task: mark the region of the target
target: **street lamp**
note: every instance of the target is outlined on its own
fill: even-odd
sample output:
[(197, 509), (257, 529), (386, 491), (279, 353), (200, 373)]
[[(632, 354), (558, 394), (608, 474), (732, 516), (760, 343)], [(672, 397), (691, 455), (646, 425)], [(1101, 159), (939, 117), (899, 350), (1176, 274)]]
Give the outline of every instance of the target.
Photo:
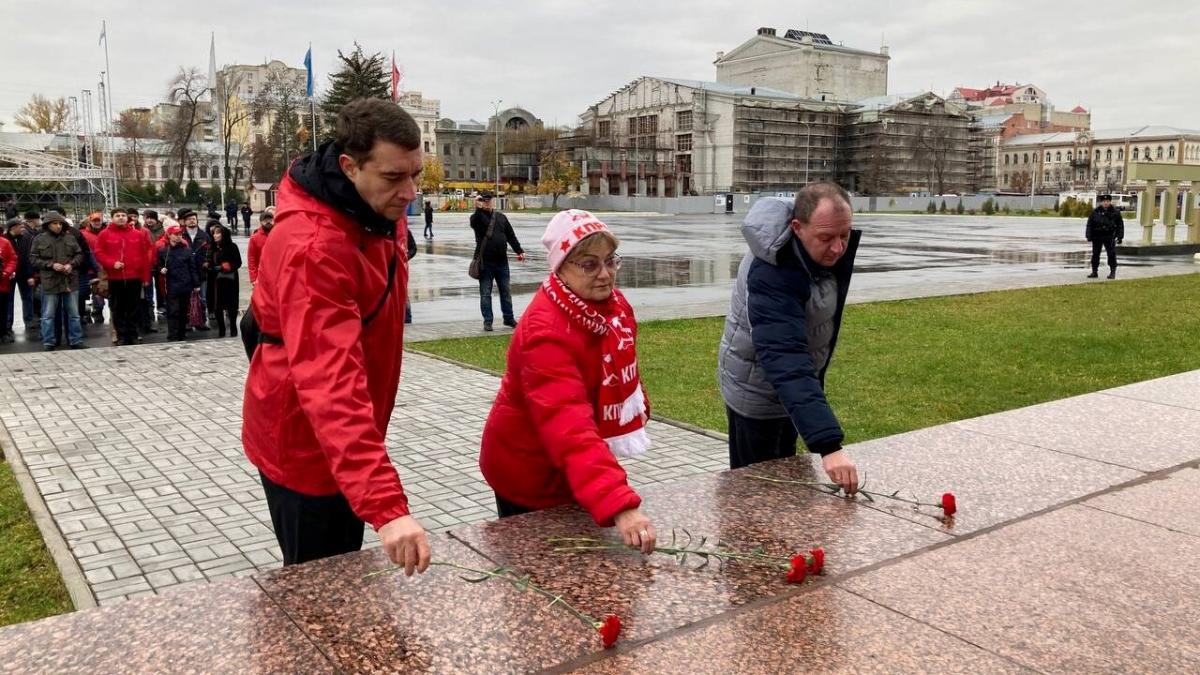
[(499, 200), (500, 172), (500, 130), (501, 124), (499, 116), (499, 106), (503, 99), (496, 99), (493, 103), (495, 113), (494, 116), (496, 127), (495, 168), (496, 166), (495, 181), (495, 197)]

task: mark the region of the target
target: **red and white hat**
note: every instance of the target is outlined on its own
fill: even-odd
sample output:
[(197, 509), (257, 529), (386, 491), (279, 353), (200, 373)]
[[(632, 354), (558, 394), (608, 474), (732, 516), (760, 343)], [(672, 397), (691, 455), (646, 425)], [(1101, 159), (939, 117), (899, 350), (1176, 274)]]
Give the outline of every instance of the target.
[(541, 239), (543, 245), (547, 251), (547, 256), (551, 271), (557, 271), (575, 246), (583, 239), (598, 232), (611, 232), (608, 226), (588, 211), (577, 209), (569, 209), (556, 214), (550, 221)]

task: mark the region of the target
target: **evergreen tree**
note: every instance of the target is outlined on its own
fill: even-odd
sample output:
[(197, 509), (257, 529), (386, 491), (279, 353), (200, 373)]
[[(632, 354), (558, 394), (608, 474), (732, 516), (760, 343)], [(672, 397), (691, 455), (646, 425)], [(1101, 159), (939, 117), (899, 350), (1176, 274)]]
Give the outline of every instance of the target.
[(337, 55), (340, 65), (339, 69), (329, 76), (330, 87), (321, 106), (326, 116), (324, 128), (328, 131), (334, 129), (337, 114), (346, 103), (359, 98), (369, 98), (390, 99), (391, 77), (387, 66), (385, 57), (381, 51), (367, 56), (359, 44), (355, 41), (353, 50), (348, 56), (338, 49)]
[(941, 202), (939, 210), (940, 213), (943, 214), (947, 213), (947, 206), (945, 201), (944, 198)]
[(184, 191), (184, 196), (187, 201), (191, 203), (199, 203), (203, 196), (201, 188), (195, 180), (189, 180), (186, 185)]

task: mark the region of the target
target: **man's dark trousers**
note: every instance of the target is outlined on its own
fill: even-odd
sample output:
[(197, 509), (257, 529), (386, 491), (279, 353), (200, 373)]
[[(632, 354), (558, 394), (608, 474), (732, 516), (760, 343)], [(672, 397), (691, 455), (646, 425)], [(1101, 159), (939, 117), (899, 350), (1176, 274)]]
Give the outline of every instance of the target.
[(360, 550), (363, 542), (364, 524), (353, 512), (344, 496), (340, 494), (329, 496), (310, 496), (289, 489), (273, 482), (260, 472), (273, 527), (282, 551), (284, 565), (292, 565)]
[(793, 423), (789, 417), (762, 419), (746, 418), (727, 406), (727, 410), (730, 468), (737, 468), (760, 462), (794, 456), (796, 452), (798, 434)]
[(1103, 247), (1107, 255), (1107, 262), (1110, 269), (1114, 270), (1117, 266), (1117, 261), (1115, 251), (1115, 239), (1110, 237), (1102, 239), (1093, 239), (1092, 245), (1091, 268), (1093, 272), (1097, 272), (1099, 265), (1101, 248)]

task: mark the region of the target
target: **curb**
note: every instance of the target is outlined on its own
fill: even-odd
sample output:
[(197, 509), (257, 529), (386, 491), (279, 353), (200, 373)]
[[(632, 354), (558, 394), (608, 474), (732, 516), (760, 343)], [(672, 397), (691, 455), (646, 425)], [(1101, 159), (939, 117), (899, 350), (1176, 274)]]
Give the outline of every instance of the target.
[(0, 446), (3, 450), (2, 455), (8, 462), (24, 496), (26, 504), (42, 537), (48, 551), (56, 566), (76, 610), (98, 607), (95, 597), (78, 563), (58, 528), (22, 458), (20, 452), (4, 424), (0, 422)]

